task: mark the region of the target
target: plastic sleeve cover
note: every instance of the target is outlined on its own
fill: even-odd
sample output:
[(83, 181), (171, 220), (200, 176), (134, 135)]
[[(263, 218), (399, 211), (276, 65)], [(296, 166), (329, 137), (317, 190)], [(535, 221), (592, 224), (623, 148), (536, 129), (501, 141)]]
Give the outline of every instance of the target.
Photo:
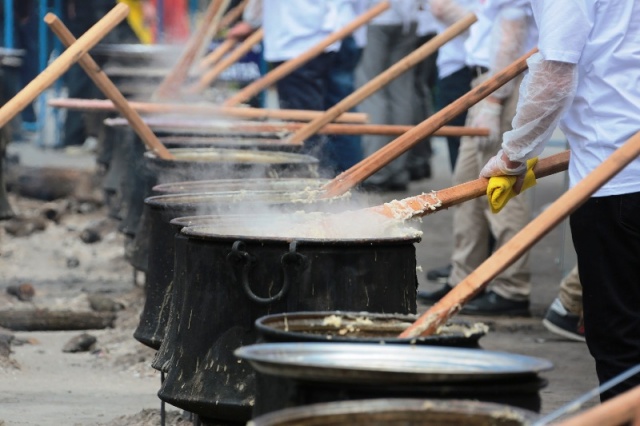
[(577, 65), (564, 62), (544, 60), (540, 53), (536, 53), (528, 59), (529, 72), (521, 84), (517, 112), (512, 122), (513, 130), (505, 133), (503, 139), (502, 148), (511, 161), (523, 161), (538, 156), (551, 136), (562, 116), (572, 102), (576, 92), (577, 84)]
[[(510, 65), (522, 55), (529, 31), (530, 18), (522, 8), (512, 7), (508, 7), (500, 10), (497, 16), (497, 23), (494, 27), (491, 36), (491, 40), (490, 69), (492, 74), (502, 70)], [(515, 82), (512, 80), (504, 85), (493, 93), (493, 96), (498, 99), (504, 99), (510, 96), (515, 89)]]

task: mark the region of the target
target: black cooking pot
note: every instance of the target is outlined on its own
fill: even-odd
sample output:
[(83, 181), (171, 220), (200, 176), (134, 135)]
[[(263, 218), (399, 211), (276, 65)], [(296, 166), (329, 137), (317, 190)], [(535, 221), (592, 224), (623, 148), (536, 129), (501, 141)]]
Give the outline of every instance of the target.
[(159, 195), (183, 193), (220, 192), (241, 192), (246, 190), (257, 191), (275, 191), (282, 192), (305, 191), (312, 191), (316, 190), (329, 181), (325, 180), (312, 178), (277, 178), (275, 179), (267, 178), (265, 179), (222, 179), (191, 181), (174, 182), (156, 185), (152, 189), (155, 195)]
[[(271, 218), (255, 218), (247, 232), (243, 232), (238, 222), (220, 220), (215, 226), (184, 228), (181, 233), (188, 238), (183, 259), (186, 263), (183, 298), (174, 350), (165, 380), (159, 393), (161, 400), (194, 413), (205, 419), (244, 421), (249, 420), (254, 396), (254, 375), (250, 367), (234, 358), (232, 350), (257, 341), (257, 334), (254, 325), (256, 319), (268, 314), (291, 311), (350, 310), (355, 311), (415, 313), (417, 280), (414, 243), (420, 239), (415, 233), (401, 232), (393, 237), (338, 239), (293, 238), (262, 236), (258, 231), (275, 220)], [(294, 227), (296, 219), (293, 214), (282, 221)]]
[(251, 364), (257, 371), (254, 416), (280, 409), (322, 402), (387, 398), (469, 399), (510, 405), (538, 412), (541, 406), (539, 391), (547, 384), (537, 373), (552, 369), (552, 364), (546, 360), (519, 355), (475, 349), (413, 345), (381, 345), (377, 343), (314, 343), (276, 343), (252, 345), (238, 349), (235, 355)]
[[(247, 212), (268, 208), (273, 211), (313, 210), (327, 204), (336, 202), (336, 200), (328, 200), (306, 201), (300, 192), (309, 185), (318, 189), (325, 181), (320, 180), (302, 179), (298, 181), (298, 192), (294, 191), (294, 181), (281, 182), (277, 179), (250, 180), (244, 182), (250, 189), (254, 181), (257, 187), (263, 186), (264, 190), (253, 190), (192, 194), (167, 195), (150, 197), (145, 200), (145, 211), (137, 237), (148, 236), (148, 238), (137, 238), (138, 241), (144, 241), (149, 243), (137, 246), (139, 250), (148, 254), (148, 270), (145, 283), (145, 304), (134, 337), (142, 343), (154, 349), (158, 349), (164, 336), (169, 309), (168, 303), (171, 293), (171, 283), (174, 278), (174, 236), (177, 230), (169, 224), (172, 219), (198, 214), (227, 215), (243, 211)], [(223, 189), (223, 181), (219, 181), (217, 187)], [(292, 190), (281, 193), (280, 187)], [(230, 185), (234, 188), (236, 180), (232, 180)]]
[(120, 220), (127, 216), (132, 198), (143, 195), (145, 178), (142, 160), (142, 156), (145, 150), (144, 145), (130, 128), (113, 128), (105, 127), (105, 146), (111, 146), (111, 151), (109, 155), (100, 159), (107, 164), (107, 172), (103, 181), (103, 190), (105, 194), (105, 199), (110, 217)]
[(488, 328), (485, 324), (460, 321), (452, 322), (440, 328), (436, 334), (427, 337), (407, 338), (396, 337), (416, 320), (417, 316), (394, 314), (378, 314), (366, 312), (352, 312), (326, 311), (324, 312), (293, 312), (269, 315), (258, 319), (255, 324), (260, 336), (260, 341), (269, 343), (284, 342), (325, 342), (402, 344), (465, 347), (478, 347), (479, 339), (487, 333)]
[(491, 425), (510, 426), (526, 426), (531, 424), (538, 418), (533, 412), (508, 406), (474, 401), (455, 400), (394, 399), (375, 399), (371, 400), (347, 401), (315, 404), (281, 410), (252, 419), (253, 426), (317, 426), (323, 425), (342, 426), (428, 426), (487, 426)]
[[(213, 179), (298, 177), (305, 178), (317, 177), (317, 168), (318, 160), (312, 157), (300, 154), (251, 150), (233, 150), (212, 148), (206, 149), (185, 149), (170, 149), (176, 160), (164, 160), (149, 152), (144, 153), (144, 173), (137, 172), (141, 177), (131, 182), (131, 186), (139, 189), (130, 197), (128, 213), (119, 226), (119, 230), (128, 235), (135, 236), (143, 213), (144, 199), (152, 194), (152, 189), (156, 184), (189, 180)], [(141, 252), (135, 247), (144, 244), (135, 240), (128, 259), (137, 270), (147, 271), (147, 252)]]

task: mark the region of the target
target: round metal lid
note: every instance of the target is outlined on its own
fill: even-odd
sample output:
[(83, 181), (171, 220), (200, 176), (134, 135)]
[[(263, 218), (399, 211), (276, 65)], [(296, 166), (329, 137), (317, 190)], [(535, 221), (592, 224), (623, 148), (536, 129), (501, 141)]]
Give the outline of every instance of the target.
[(552, 362), (544, 359), (514, 354), (475, 349), (420, 346), (367, 344), (298, 343), (274, 343), (272, 344), (258, 344), (239, 348), (235, 352), (235, 356), (249, 361), (257, 371), (266, 374), (292, 378), (328, 382), (403, 383), (454, 382), (464, 380), (479, 381), (536, 374), (553, 368)]

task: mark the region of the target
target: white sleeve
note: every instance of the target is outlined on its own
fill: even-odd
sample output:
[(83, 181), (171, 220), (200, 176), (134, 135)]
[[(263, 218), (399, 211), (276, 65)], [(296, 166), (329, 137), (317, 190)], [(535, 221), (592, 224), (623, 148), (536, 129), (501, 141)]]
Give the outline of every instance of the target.
[(539, 52), (528, 59), (529, 72), (523, 81), (520, 90), (516, 114), (513, 120), (513, 129), (503, 135), (502, 149), (511, 161), (524, 161), (539, 155), (550, 138), (560, 119), (574, 99), (577, 83), (577, 65), (565, 62), (545, 60)]

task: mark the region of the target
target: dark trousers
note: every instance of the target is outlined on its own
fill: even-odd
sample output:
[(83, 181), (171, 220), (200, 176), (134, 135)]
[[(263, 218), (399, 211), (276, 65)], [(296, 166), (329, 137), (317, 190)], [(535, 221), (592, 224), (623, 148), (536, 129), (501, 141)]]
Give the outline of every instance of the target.
[[(436, 102), (438, 110), (443, 108), (450, 104), (466, 93), (471, 89), (471, 82), (472, 78), (470, 69), (467, 66), (443, 78), (438, 80), (437, 87)], [(452, 172), (455, 167), (458, 155), (460, 143), (460, 137), (447, 137), (448, 148)], [(467, 114), (466, 110), (446, 124), (448, 125), (457, 126), (464, 126)]]
[[(586, 341), (590, 351), (595, 360), (599, 381), (603, 383), (640, 363), (640, 193), (591, 198), (572, 215), (570, 221), (573, 241), (577, 253), (579, 274), (583, 287), (584, 320)], [(602, 402), (640, 384), (640, 375), (636, 375), (601, 395)]]
[[(329, 81), (325, 98), (325, 110), (329, 109), (351, 94), (355, 88), (355, 77), (354, 72), (363, 50), (357, 46), (355, 41), (351, 35), (343, 40), (340, 49), (335, 56), (333, 64), (328, 76)], [(334, 174), (342, 172), (362, 160), (363, 154), (360, 135), (330, 135), (324, 147), (321, 164)]]
[[(277, 82), (277, 90), (281, 109), (294, 109), (323, 111), (326, 106), (326, 97), (330, 86), (329, 75), (335, 62), (336, 52), (325, 52), (299, 68)], [(326, 169), (327, 157), (324, 153), (324, 146), (327, 142), (328, 138), (322, 135), (316, 135), (304, 142), (304, 152), (320, 159), (320, 169)], [(283, 62), (277, 62), (272, 65), (278, 66)]]

